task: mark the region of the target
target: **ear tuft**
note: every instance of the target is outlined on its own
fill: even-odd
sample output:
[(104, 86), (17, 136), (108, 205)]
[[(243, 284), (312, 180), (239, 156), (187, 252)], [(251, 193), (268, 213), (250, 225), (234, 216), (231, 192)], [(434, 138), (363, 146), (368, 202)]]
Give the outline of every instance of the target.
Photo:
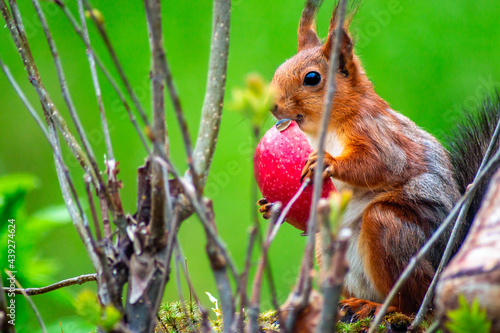
[[(343, 26), (341, 30), (342, 36), (342, 41), (340, 46), (339, 61), (339, 71), (346, 77), (352, 75), (355, 69), (353, 47), (353, 43), (352, 39), (349, 34), (348, 29), (351, 19), (348, 19)], [(330, 59), (333, 45), (335, 37), (335, 33), (337, 24), (336, 20), (338, 5), (334, 9), (332, 17), (330, 21), (329, 31), (328, 36), (323, 46), (323, 53), (326, 59)]]
[(310, 48), (321, 45), (321, 43), (317, 35), (315, 26), (316, 24), (315, 20), (318, 8), (321, 5), (321, 1), (308, 0), (305, 5), (301, 18), (299, 25), (298, 34), (298, 52), (299, 52), (305, 49)]

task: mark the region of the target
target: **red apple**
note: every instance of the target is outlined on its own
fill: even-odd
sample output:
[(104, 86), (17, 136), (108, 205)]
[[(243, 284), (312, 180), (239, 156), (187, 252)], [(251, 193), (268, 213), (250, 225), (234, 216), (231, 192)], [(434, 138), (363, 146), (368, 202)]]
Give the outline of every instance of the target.
[[(257, 147), (254, 157), (254, 172), (257, 183), (260, 190), (265, 199), (269, 202), (281, 202), (283, 208), (285, 207), (301, 186), (300, 179), (302, 170), (308, 157), (313, 151), (313, 149), (300, 129), (296, 122), (292, 121), (287, 128), (285, 123), (281, 123), (281, 132), (274, 126), (263, 136)], [(312, 199), (313, 186), (308, 186), (292, 206), (285, 220), (293, 226), (301, 230), (305, 231), (309, 216)], [(330, 178), (324, 181), (322, 192), (322, 197), (328, 197), (329, 193), (336, 190)]]

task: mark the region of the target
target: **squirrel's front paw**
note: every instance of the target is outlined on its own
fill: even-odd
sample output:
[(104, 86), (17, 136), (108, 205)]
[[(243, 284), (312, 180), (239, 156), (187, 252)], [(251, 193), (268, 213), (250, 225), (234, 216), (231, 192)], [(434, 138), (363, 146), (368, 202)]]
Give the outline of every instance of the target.
[[(302, 171), (301, 180), (301, 184), (304, 179), (308, 178), (312, 181), (314, 173), (317, 167), (318, 153), (314, 152), (308, 158), (304, 167)], [(324, 162), (323, 175), (323, 179), (333, 176), (334, 172), (334, 168), (335, 158), (330, 155), (329, 153), (325, 152)]]
[(259, 212), (263, 214), (263, 218), (267, 219), (271, 218), (271, 210), (274, 203), (269, 203), (266, 198), (262, 198), (256, 203), (260, 206), (259, 211)]

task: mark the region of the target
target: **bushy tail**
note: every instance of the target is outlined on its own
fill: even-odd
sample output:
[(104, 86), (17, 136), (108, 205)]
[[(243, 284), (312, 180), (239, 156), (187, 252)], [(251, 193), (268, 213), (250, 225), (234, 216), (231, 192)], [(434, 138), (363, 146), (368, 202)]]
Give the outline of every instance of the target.
[[(454, 169), (454, 176), (459, 186), (460, 192), (463, 194), (470, 183), (472, 183), (488, 146), (500, 117), (500, 94), (498, 90), (495, 93), (485, 99), (480, 107), (474, 112), (467, 112), (465, 117), (452, 131), (448, 138), (450, 157), (451, 162)], [(467, 225), (470, 226), (474, 217), (478, 210), (490, 180), (495, 171), (491, 171), (483, 180), (473, 200), (467, 215)], [(499, 139), (495, 145), (494, 152), (499, 149)]]

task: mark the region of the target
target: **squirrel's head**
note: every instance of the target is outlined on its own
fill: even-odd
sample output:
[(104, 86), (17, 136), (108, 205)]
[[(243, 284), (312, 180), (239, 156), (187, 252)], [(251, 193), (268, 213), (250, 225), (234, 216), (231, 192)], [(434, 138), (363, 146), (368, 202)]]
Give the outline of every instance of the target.
[[(298, 53), (279, 67), (276, 71), (272, 81), (276, 94), (275, 104), (271, 110), (274, 116), (279, 119), (287, 118), (295, 120), (304, 132), (314, 134), (319, 130), (326, 92), (326, 86), (332, 46), (334, 42), (336, 22), (336, 6), (330, 23), (328, 36), (323, 44), (315, 32), (315, 22), (316, 8), (308, 1), (302, 15), (298, 31)], [(353, 52), (353, 43), (345, 25), (343, 29), (343, 36), (340, 48), (338, 67), (335, 76), (337, 87), (334, 102), (334, 107), (341, 105), (352, 105), (352, 97), (361, 91), (363, 87), (371, 86), (364, 73), (359, 61)]]

